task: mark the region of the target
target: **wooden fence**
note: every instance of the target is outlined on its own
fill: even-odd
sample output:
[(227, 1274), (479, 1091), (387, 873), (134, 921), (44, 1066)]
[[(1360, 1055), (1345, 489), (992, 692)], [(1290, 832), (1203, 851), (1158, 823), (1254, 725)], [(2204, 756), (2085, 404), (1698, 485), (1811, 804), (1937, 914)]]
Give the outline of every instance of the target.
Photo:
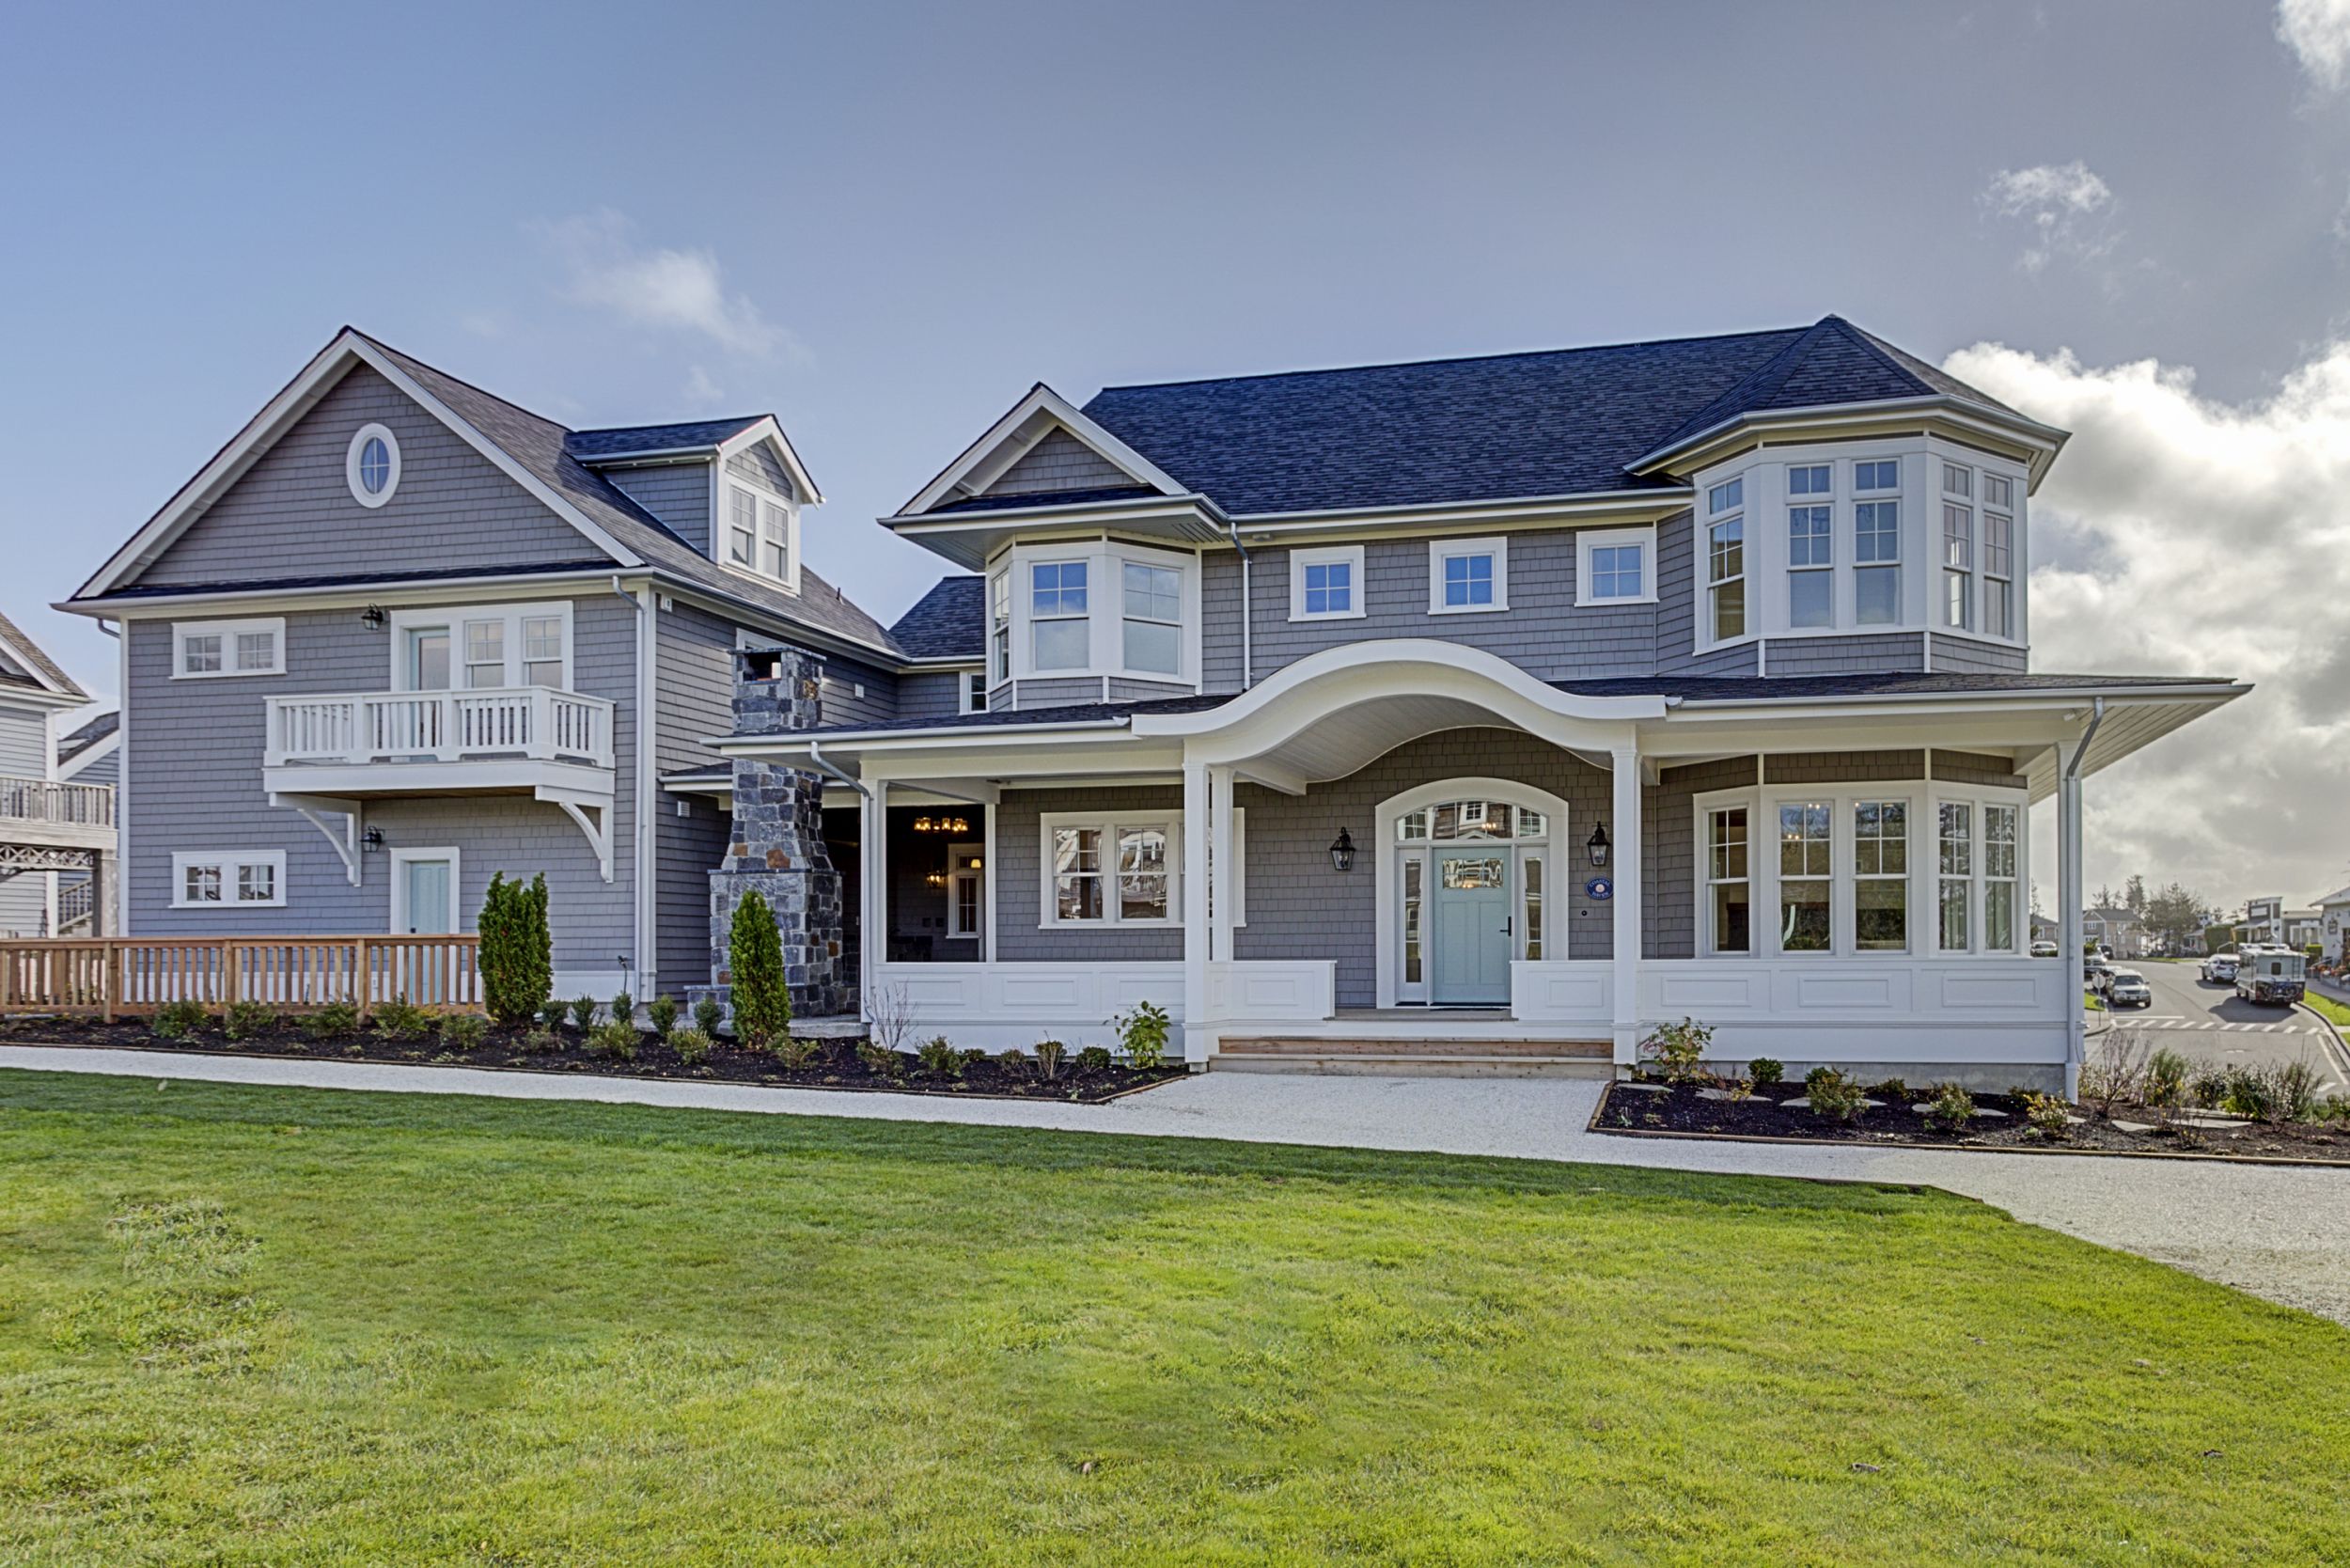
[(478, 1011), (481, 1002), (478, 936), (404, 936), (47, 939), (0, 941), (0, 1014), (50, 1014), (102, 1017), (151, 1014), (166, 1003), (193, 1000), (215, 1011), (239, 1001), (258, 1001), (288, 1012), (312, 1011), (336, 1003), (353, 1006), (364, 1019), (376, 1006), (400, 998), (433, 1012)]

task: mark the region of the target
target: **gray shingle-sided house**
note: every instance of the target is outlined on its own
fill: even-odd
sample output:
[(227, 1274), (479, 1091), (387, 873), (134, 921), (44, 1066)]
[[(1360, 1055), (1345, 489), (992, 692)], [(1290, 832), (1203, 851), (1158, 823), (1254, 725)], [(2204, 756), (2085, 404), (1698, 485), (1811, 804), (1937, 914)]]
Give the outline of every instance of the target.
[(1101, 1042), (1140, 1002), (1165, 1006), (1192, 1063), (1450, 1054), (1628, 1060), (1650, 1027), (1687, 1015), (1717, 1027), (1716, 1052), (2010, 1083), (2063, 1083), (2080, 1058), (2078, 961), (2029, 958), (2029, 808), (2060, 812), (2064, 926), (2078, 930), (2081, 780), (2246, 689), (2224, 681), (2037, 673), (2029, 663), (2029, 500), (2065, 437), (1833, 316), (1805, 328), (1575, 350), (1107, 389), (1081, 408), (1038, 384), (883, 524), (960, 569), (884, 629), (801, 565), (811, 482), (773, 419), (571, 431), (347, 331), (65, 606), (122, 623), (126, 898), (134, 933), (410, 931), (466, 925), (493, 870), (549, 874), (564, 987), (678, 990), (713, 979), (713, 934), (749, 886), (777, 905), (803, 1011), (875, 1011), (970, 1046)]
[(79, 745), (60, 733), (60, 723), (89, 704), (90, 697), (27, 634), (5, 617), (0, 617), (0, 936), (87, 935), (108, 914), (94, 895), (115, 849), (111, 780), (102, 776), (81, 777), (70, 762)]

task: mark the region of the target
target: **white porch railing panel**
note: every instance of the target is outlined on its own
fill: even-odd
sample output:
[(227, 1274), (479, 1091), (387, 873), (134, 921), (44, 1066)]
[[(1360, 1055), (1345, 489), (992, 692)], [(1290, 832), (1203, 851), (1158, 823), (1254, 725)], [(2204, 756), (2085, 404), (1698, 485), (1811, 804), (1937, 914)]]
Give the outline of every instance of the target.
[(0, 776), (0, 827), (24, 824), (108, 828), (114, 825), (114, 789), (109, 786), (56, 782), (20, 776)]
[(1521, 1021), (1588, 1026), (1604, 1031), (1613, 1024), (1613, 983), (1612, 964), (1606, 961), (1514, 961), (1511, 965), (1512, 1016)]
[(1716, 1056), (1732, 1061), (1764, 1054), (1791, 1061), (2062, 1063), (2071, 1009), (2079, 1005), (2068, 993), (2064, 964), (2028, 958), (1933, 959), (1889, 954), (1881, 959), (1722, 959), (1642, 962), (1638, 1013), (1645, 1027), (1687, 1016), (1716, 1028)]
[(1237, 961), (1208, 964), (1206, 967), (1206, 997), (1209, 1019), (1218, 1022), (1309, 1022), (1328, 1020), (1335, 1016), (1335, 961)]
[(1108, 964), (1001, 962), (991, 964), (890, 963), (880, 965), (875, 981), (888, 1001), (901, 998), (912, 1033), (907, 1047), (942, 1033), (958, 1046), (998, 1050), (1051, 1037), (1074, 1049), (1089, 1044), (1113, 1045), (1118, 1033), (1110, 1020), (1146, 999), (1162, 1007), (1180, 1024), (1183, 1010), (1183, 964), (1169, 962)]
[(268, 698), (265, 766), (423, 760), (447, 761), (512, 758), (612, 766), (613, 704), (609, 699), (536, 686), (436, 692), (349, 694)]

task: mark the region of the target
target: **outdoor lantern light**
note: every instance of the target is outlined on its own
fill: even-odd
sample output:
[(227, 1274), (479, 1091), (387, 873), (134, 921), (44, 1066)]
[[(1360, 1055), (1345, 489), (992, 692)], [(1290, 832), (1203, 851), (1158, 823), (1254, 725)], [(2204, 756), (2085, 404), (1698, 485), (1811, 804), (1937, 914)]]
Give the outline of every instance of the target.
[(1334, 870), (1342, 873), (1352, 870), (1355, 855), (1355, 849), (1349, 831), (1342, 827), (1339, 836), (1329, 847), (1329, 855)]
[(360, 618), (363, 623), (371, 630), (380, 631), (385, 627), (388, 618), (386, 612), (381, 605), (371, 604), (365, 608)]
[(380, 827), (370, 826), (366, 828), (362, 836), (362, 841), (365, 849), (371, 852), (383, 850), (385, 841), (384, 832)]
[(1608, 865), (1610, 847), (1604, 822), (1596, 826), (1587, 842), (1587, 848), (1590, 863), (1593, 868), (1604, 869)]

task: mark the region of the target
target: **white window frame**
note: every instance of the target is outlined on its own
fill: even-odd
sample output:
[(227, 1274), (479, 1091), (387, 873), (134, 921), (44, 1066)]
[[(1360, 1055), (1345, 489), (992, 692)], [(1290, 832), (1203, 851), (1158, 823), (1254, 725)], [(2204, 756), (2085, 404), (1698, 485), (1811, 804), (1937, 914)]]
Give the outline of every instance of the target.
[[(1804, 962), (1854, 961), (1871, 963), (1935, 956), (1931, 938), (1919, 935), (1920, 910), (1931, 894), (1919, 823), (1929, 817), (1939, 823), (1935, 793), (1923, 780), (1876, 780), (1818, 785), (1750, 786), (1699, 794), (1692, 802), (1694, 844), (1692, 882), (1698, 911), (1697, 952), (1707, 958)], [(1828, 808), (1830, 941), (1824, 950), (1790, 950), (1781, 947), (1778, 811), (1783, 805), (1824, 802)], [(1857, 945), (1857, 891), (1855, 808), (1864, 802), (1903, 804), (1906, 824), (1905, 948), (1862, 949)], [(1748, 810), (1749, 952), (1720, 951), (1712, 946), (1709, 817), (1713, 811), (1742, 806)]]
[[(1190, 599), (1186, 578), (1182, 566), (1132, 554), (1120, 554), (1114, 561), (1117, 595), (1117, 663), (1121, 671), (1140, 678), (1171, 681), (1183, 680), (1187, 661), (1184, 646)], [(1166, 574), (1174, 577), (1176, 612), (1171, 620), (1154, 615), (1134, 615), (1128, 597), (1127, 574), (1133, 571)], [(1170, 627), (1174, 634), (1176, 657), (1174, 668), (1166, 670), (1143, 668), (1129, 663), (1129, 629), (1136, 625)]]
[(958, 687), (958, 712), (961, 715), (987, 712), (988, 671), (982, 667), (975, 669), (960, 669), (955, 672)]
[[(285, 618), (252, 618), (172, 623), (172, 680), (198, 680), (272, 676), (287, 674), (286, 624)], [(187, 644), (191, 638), (216, 636), (220, 639), (222, 667), (216, 670), (192, 671), (186, 668)], [(272, 634), (275, 662), (268, 666), (244, 666), (239, 663), (241, 635)]]
[[(1760, 924), (1754, 901), (1759, 879), (1756, 865), (1756, 811), (1750, 798), (1725, 798), (1700, 808), (1697, 818), (1699, 953), (1706, 957), (1751, 958), (1760, 938)], [(1716, 877), (1714, 873), (1714, 818), (1732, 810), (1746, 813), (1746, 869), (1743, 875)], [(1747, 888), (1748, 914), (1747, 946), (1738, 950), (1720, 946), (1720, 933), (1715, 929), (1715, 887), (1738, 885)]]
[[(2029, 951), (2030, 919), (2029, 906), (2030, 837), (2028, 794), (2026, 791), (1988, 787), (1937, 787), (1933, 794), (1932, 855), (1927, 884), (1931, 893), (1934, 929), (1930, 955), (1944, 958), (1975, 957), (2013, 958)], [(1941, 808), (1946, 805), (1967, 807), (1969, 813), (1969, 870), (1964, 877), (1944, 878), (1941, 871)], [(1940, 918), (1942, 885), (1945, 880), (1966, 883), (1967, 942), (1964, 948), (1946, 949), (1941, 946)], [(2012, 810), (2015, 819), (2014, 867), (2013, 877), (1990, 875), (1989, 813), (1996, 809)], [(1988, 889), (1995, 882), (2013, 886), (2012, 946), (1995, 949), (1988, 945)]]
[[(1098, 562), (1090, 553), (1066, 554), (1044, 552), (1023, 560), (1015, 595), (1025, 614), (1029, 634), (1023, 640), (1029, 672), (1043, 678), (1076, 676), (1094, 673), (1093, 619), (1100, 590)], [(1086, 574), (1083, 588), (1085, 609), (1073, 615), (1060, 610), (1047, 617), (1036, 611), (1037, 587), (1035, 573), (1042, 567), (1065, 568), (1072, 565), (1083, 567)], [(1082, 656), (1073, 664), (1044, 666), (1037, 659), (1036, 639), (1039, 629), (1045, 624), (1075, 624), (1084, 631)], [(1054, 590), (1058, 599), (1071, 590), (1065, 580), (1058, 578)]]
[(449, 935), (464, 933), (464, 902), (462, 894), (461, 853), (456, 847), (394, 848), (390, 853), (389, 934), (405, 935), (403, 928), (408, 922), (406, 866), (409, 862), (445, 860), (449, 864)]
[[(1578, 606), (1622, 605), (1657, 603), (1655, 526), (1652, 525), (1616, 529), (1583, 529), (1575, 533), (1576, 564), (1575, 603)], [(1637, 546), (1641, 552), (1641, 594), (1601, 596), (1594, 589), (1593, 552), (1603, 548), (1619, 549)]]
[[(1913, 817), (1914, 806), (1908, 798), (1889, 793), (1859, 793), (1845, 800), (1841, 807), (1846, 818), (1843, 827), (1853, 845), (1851, 915), (1854, 954), (1871, 956), (1912, 952), (1917, 949), (1915, 897), (1917, 870), (1913, 862), (1917, 831)], [(1895, 805), (1901, 808), (1905, 831), (1898, 841), (1903, 845), (1903, 868), (1897, 872), (1863, 872), (1859, 868), (1859, 808), (1872, 805), (1882, 809)], [(1862, 948), (1858, 935), (1861, 885), (1873, 882), (1889, 883), (1901, 892), (1904, 941), (1899, 948)], [(1877, 842), (1893, 842), (1881, 837)]]
[[(2013, 510), (1991, 510), (1986, 508), (1979, 513), (1978, 558), (1981, 566), (1982, 635), (1995, 640), (2013, 643), (2018, 637), (2014, 564), (2016, 524)], [(1985, 489), (1994, 481), (2007, 482), (2004, 476), (1984, 475)], [(1991, 624), (1995, 603), (1999, 612), (2000, 626), (1995, 631)], [(2004, 570), (1993, 571), (1995, 550)], [(1995, 526), (2004, 537), (2000, 543), (1994, 544)]]
[[(402, 460), (398, 437), (381, 422), (362, 425), (352, 436), (346, 451), (346, 481), (352, 498), (365, 509), (375, 510), (388, 503), (398, 489), (402, 471)], [(379, 439), (384, 444), (388, 457), (388, 475), (381, 492), (370, 493), (365, 488), (361, 475), (362, 455), (368, 442)]]
[[(1180, 808), (1162, 810), (1135, 810), (1105, 814), (1091, 812), (1040, 814), (1038, 846), (1040, 882), (1039, 930), (1087, 931), (1180, 927), (1183, 921), (1182, 863), (1182, 823)], [(1167, 915), (1163, 917), (1121, 918), (1118, 895), (1118, 837), (1121, 829), (1161, 831), (1167, 840)], [(1054, 846), (1056, 832), (1068, 829), (1094, 829), (1102, 834), (1103, 916), (1099, 920), (1060, 918), (1058, 912)]]
[[(450, 674), (453, 691), (524, 688), (526, 665), (537, 661), (528, 660), (523, 623), (531, 619), (553, 618), (560, 620), (563, 639), (560, 684), (552, 689), (576, 693), (575, 673), (576, 645), (572, 600), (544, 602), (397, 608), (391, 614), (389, 692), (402, 693), (414, 690), (406, 652), (409, 632), (446, 627), (450, 637)], [(467, 622), (504, 621), (503, 688), (470, 688), (461, 683), (466, 672)]]
[[(793, 497), (729, 472), (723, 473), (711, 555), (723, 569), (796, 592), (798, 588), (801, 537), (799, 507)], [(735, 560), (733, 551), (738, 498), (750, 503), (750, 562)], [(770, 548), (779, 548), (783, 557), (781, 572), (768, 571), (764, 561)]]
[[(1475, 539), (1433, 539), (1429, 545), (1429, 615), (1500, 613), (1508, 611), (1508, 539), (1504, 535)], [(1493, 598), (1491, 603), (1450, 605), (1445, 603), (1445, 580), (1447, 561), (1489, 555), (1492, 561)]]
[[(175, 909), (223, 910), (286, 907), (287, 902), (286, 855), (282, 850), (259, 851), (174, 852), (171, 856), (172, 873), (170, 906)], [(241, 900), (235, 896), (240, 870), (263, 865), (271, 869), (274, 897), (265, 900)], [(189, 870), (216, 870), (220, 876), (223, 897), (217, 901), (190, 900), (186, 896), (186, 879)]]
[[(1897, 489), (1856, 494), (1852, 503), (1854, 546), (1852, 552), (1854, 625), (1856, 629), (1900, 628), (1909, 624), (1904, 595), (1903, 494)], [(1861, 556), (1860, 508), (1872, 508), (1871, 523), (1877, 521), (1874, 509), (1886, 506), (1893, 508), (1892, 540), (1894, 555), (1890, 560), (1879, 557), (1864, 560)], [(1893, 585), (1893, 614), (1889, 619), (1863, 619), (1861, 616), (1862, 600), (1859, 590), (1861, 574), (1873, 572), (1889, 572)], [(1872, 540), (1882, 540), (1886, 530), (1872, 526), (1869, 531)]]
[[(948, 940), (983, 940), (987, 917), (985, 867), (986, 848), (980, 843), (965, 842), (949, 845), (947, 888), (948, 901), (946, 931)], [(962, 909), (962, 884), (974, 884), (973, 910), (978, 922), (972, 930), (964, 931), (959, 925)], [(980, 864), (966, 868), (959, 863), (964, 855), (977, 855)]]
[[(1105, 540), (1011, 546), (989, 561), (990, 689), (1006, 681), (1089, 679), (1130, 680), (1198, 691), (1202, 660), (1199, 557), (1195, 553)], [(1178, 626), (1179, 670), (1174, 673), (1128, 667), (1124, 662), (1124, 566), (1131, 564), (1176, 572), (1181, 583), (1181, 619)], [(1081, 621), (1086, 627), (1086, 662), (1078, 666), (1042, 669), (1034, 663), (1033, 569), (1039, 565), (1082, 563), (1087, 567), (1087, 610), (1084, 617), (1056, 617), (1048, 619)], [(996, 621), (995, 582), (1000, 575), (1009, 598), (1010, 620)], [(995, 668), (998, 654), (1009, 652), (1009, 671)]]
[[(1827, 493), (1787, 496), (1785, 510), (1788, 525), (1785, 537), (1786, 622), (1791, 632), (1802, 634), (1834, 631), (1838, 623), (1837, 552), (1834, 545), (1837, 510), (1831, 463), (1793, 463), (1790, 467), (1826, 468), (1832, 476)], [(1795, 589), (1798, 579), (1817, 576), (1827, 584), (1826, 619), (1816, 623), (1796, 622)], [(1795, 561), (1795, 514), (1799, 511), (1825, 514), (1827, 525), (1825, 534), (1808, 531), (1803, 537), (1808, 549), (1825, 544), (1825, 558)]]
[(986, 579), (989, 615), (986, 673), (988, 689), (1007, 683), (1012, 677), (1013, 601), (1012, 568), (1009, 562), (1002, 569), (991, 572)]
[[(1290, 621), (1360, 619), (1365, 617), (1365, 548), (1360, 544), (1294, 549), (1290, 554)], [(1311, 611), (1307, 608), (1307, 572), (1308, 567), (1342, 565), (1349, 569), (1349, 609)]]

